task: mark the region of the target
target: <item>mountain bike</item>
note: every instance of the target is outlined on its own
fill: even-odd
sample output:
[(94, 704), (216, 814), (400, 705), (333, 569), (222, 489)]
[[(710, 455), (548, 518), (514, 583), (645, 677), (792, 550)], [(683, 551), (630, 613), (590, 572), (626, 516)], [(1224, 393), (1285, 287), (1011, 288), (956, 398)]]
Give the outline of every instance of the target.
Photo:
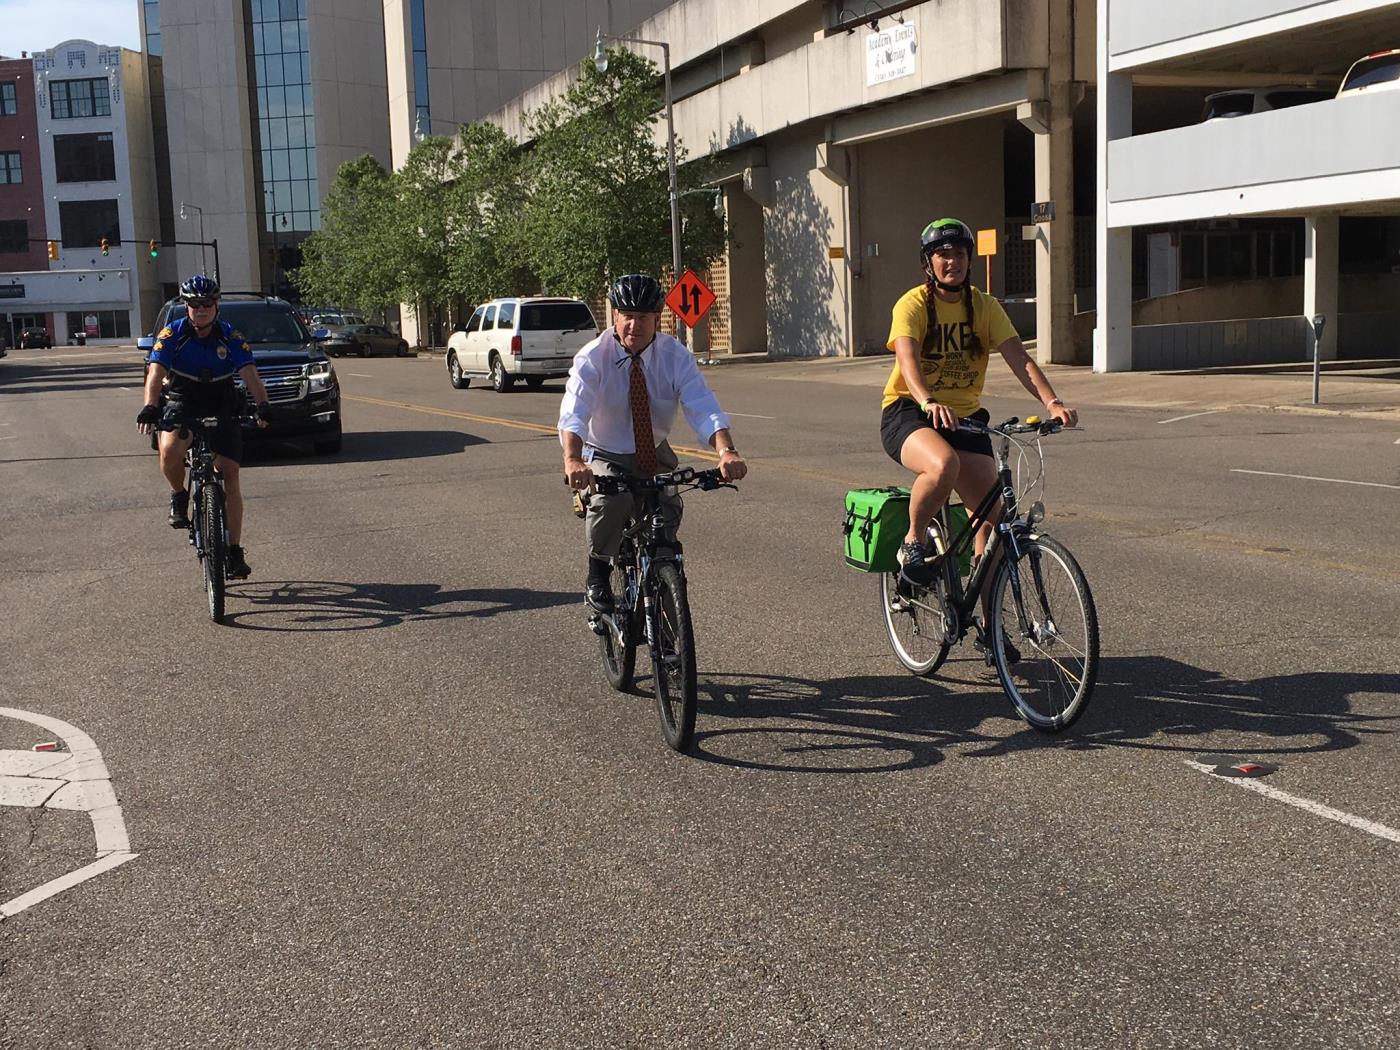
[(614, 689), (626, 692), (633, 683), (637, 645), (645, 639), (654, 670), (654, 690), (663, 737), (670, 748), (682, 752), (692, 740), (697, 708), (697, 678), (694, 639), (681, 546), (674, 536), (675, 522), (669, 522), (660, 496), (669, 488), (706, 491), (737, 487), (724, 481), (718, 469), (699, 471), (684, 468), (647, 478), (595, 475), (595, 490), (610, 494), (630, 492), (641, 500), (641, 507), (627, 521), (618, 554), (612, 560), (613, 613), (590, 612), (590, 625), (598, 638), (605, 676)]
[[(211, 621), (221, 625), (224, 618), (227, 553), (229, 545), (223, 477), (214, 468), (216, 455), (210, 443), (210, 435), (220, 424), (219, 416), (183, 419), (161, 425), (160, 429), (189, 432), (194, 439), (186, 453), (189, 530), (189, 542), (194, 547), (201, 568)], [(235, 420), (238, 425), (255, 421), (252, 416)]]
[[(999, 479), (955, 535), (949, 508), (945, 505), (931, 522), (924, 543), (940, 555), (932, 583), (922, 587), (895, 572), (880, 575), (880, 599), (889, 640), (900, 663), (917, 675), (930, 676), (941, 666), (951, 648), (971, 633), (1019, 714), (1036, 730), (1055, 733), (1070, 726), (1083, 712), (1094, 690), (1099, 654), (1097, 614), (1087, 579), (1071, 552), (1044, 532), (1044, 503), (1035, 499), (1023, 514), (1009, 459), (1012, 444), (1036, 473), (1022, 492), (1040, 485), (1045, 474), (1040, 439), (1063, 430), (1061, 423), (1030, 417), (1023, 423), (1015, 418), (994, 426), (961, 419), (959, 428), (991, 437)], [(961, 566), (973, 549), (975, 534), (999, 505), (1001, 512), (982, 556), (964, 577)], [(984, 623), (974, 612), (985, 591), (990, 622)]]

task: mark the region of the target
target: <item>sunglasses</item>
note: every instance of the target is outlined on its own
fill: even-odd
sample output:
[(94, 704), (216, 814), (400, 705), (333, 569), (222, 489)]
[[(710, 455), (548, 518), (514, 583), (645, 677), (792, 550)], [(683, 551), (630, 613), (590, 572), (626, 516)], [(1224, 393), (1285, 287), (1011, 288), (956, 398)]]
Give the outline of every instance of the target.
[(217, 305), (217, 300), (211, 299), (187, 299), (186, 302), (187, 307), (192, 310), (200, 309), (211, 308)]

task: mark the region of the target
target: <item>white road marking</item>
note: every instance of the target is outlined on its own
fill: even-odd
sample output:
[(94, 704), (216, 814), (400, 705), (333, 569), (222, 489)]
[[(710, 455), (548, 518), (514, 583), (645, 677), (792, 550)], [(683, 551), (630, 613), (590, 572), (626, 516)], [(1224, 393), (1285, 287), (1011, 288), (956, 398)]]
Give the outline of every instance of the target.
[(1289, 794), (1256, 779), (1221, 777), (1213, 773), (1214, 767), (1186, 759), (1187, 765), (1199, 771), (1211, 774), (1217, 780), (1252, 791), (1327, 819), (1335, 821), (1390, 841), (1400, 843), (1400, 831), (1382, 824), (1338, 810), (1312, 800)]
[(1370, 487), (1377, 487), (1395, 490), (1400, 490), (1400, 485), (1359, 481), (1282, 473), (1231, 468), (1230, 472), (1255, 475), (1280, 477), (1336, 483)]
[(1189, 414), (1158, 421), (1159, 424), (1166, 424), (1212, 414), (1216, 414), (1221, 410), (1208, 410)]
[(100, 752), (91, 738), (76, 727), (54, 718), (10, 708), (0, 708), (0, 715), (37, 725), (64, 742), (67, 752), (0, 751), (0, 804), (87, 812), (93, 825), (96, 859), (85, 866), (54, 879), (0, 905), (0, 919), (7, 918), (138, 856), (132, 852), (120, 807)]
[(17, 440), (18, 436), (16, 435), (10, 435), (12, 436), (0, 437), (0, 441), (9, 440)]
[(374, 376), (365, 374), (355, 373), (345, 373), (346, 375), (363, 378), (374, 378)]
[(776, 420), (778, 417), (750, 414), (738, 412), (729, 412), (728, 415), (746, 418), (762, 419), (767, 420)]

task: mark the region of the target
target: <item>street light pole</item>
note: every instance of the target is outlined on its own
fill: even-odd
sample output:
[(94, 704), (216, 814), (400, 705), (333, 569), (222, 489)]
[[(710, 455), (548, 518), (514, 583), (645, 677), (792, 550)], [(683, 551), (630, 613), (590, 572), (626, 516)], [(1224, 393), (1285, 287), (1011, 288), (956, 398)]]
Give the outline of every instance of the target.
[(207, 273), (207, 261), (203, 244), (205, 240), (203, 227), (202, 212), (202, 208), (198, 206), (188, 204), (182, 201), (180, 204), (180, 218), (183, 220), (187, 219), (187, 210), (193, 210), (198, 213), (201, 245), (201, 272)]
[[(608, 40), (623, 43), (632, 43), (660, 47), (663, 55), (664, 97), (667, 137), (670, 213), (672, 246), (673, 281), (678, 281), (682, 273), (681, 232), (677, 183), (669, 44), (665, 42), (605, 35), (599, 26), (593, 61), (600, 74), (606, 71), (607, 63), (604, 41)], [(681, 343), (686, 344), (686, 325), (677, 317), (677, 336)]]

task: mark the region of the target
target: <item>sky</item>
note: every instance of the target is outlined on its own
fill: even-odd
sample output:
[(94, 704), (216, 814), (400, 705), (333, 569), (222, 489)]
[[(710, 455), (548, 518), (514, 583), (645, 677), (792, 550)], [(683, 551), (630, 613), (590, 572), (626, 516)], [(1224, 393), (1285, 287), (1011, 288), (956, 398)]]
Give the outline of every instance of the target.
[(77, 38), (90, 40), (98, 44), (123, 46), (135, 50), (141, 50), (138, 7), (140, 0), (0, 0), (0, 55), (17, 59), (23, 50), (31, 53), (49, 49), (65, 40)]

